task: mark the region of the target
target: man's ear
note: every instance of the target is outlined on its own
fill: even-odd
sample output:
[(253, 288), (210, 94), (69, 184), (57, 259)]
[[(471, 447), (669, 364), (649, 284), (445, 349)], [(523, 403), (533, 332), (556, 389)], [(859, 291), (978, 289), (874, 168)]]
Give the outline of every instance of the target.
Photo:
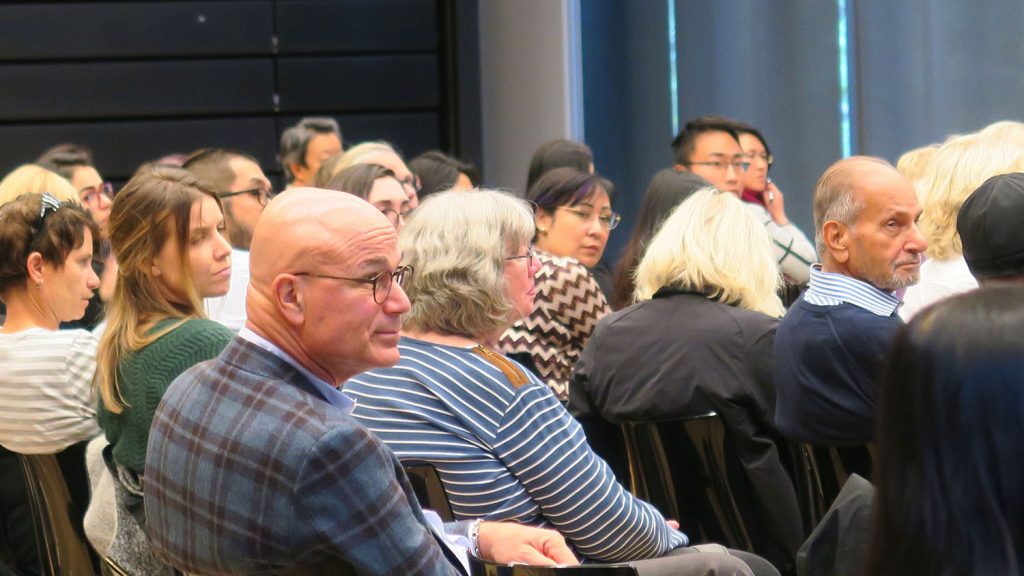
[(684, 165), (677, 163), (674, 166), (675, 171), (680, 172), (687, 172), (689, 171)]
[(293, 163), (289, 163), (288, 166), (293, 176), (293, 180), (301, 180), (308, 183), (312, 180), (312, 176), (310, 173), (310, 169), (301, 162), (297, 162)]
[(826, 249), (829, 254), (837, 263), (844, 264), (849, 260), (849, 245), (851, 241), (850, 232), (849, 228), (844, 224), (837, 221), (831, 220), (825, 222), (822, 229), (822, 236)]
[(284, 318), (292, 325), (298, 326), (304, 323), (305, 317), (305, 305), (304, 296), (298, 286), (298, 277), (288, 274), (282, 274), (275, 278), (271, 286), (271, 297)]

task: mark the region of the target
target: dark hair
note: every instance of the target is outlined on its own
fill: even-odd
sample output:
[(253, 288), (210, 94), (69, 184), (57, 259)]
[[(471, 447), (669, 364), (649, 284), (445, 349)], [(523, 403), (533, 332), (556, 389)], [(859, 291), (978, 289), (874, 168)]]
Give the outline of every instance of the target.
[(100, 233), (99, 228), (88, 212), (76, 202), (61, 202), (58, 211), (47, 213), (37, 233), (42, 205), (42, 194), (26, 194), (0, 206), (0, 295), (11, 288), (24, 283), (28, 277), (27, 260), (30, 253), (39, 252), (44, 260), (58, 268), (63, 267), (69, 253), (83, 244), (86, 228), (91, 232), (94, 252), (98, 252)]
[(527, 184), (527, 190), (531, 189), (542, 175), (554, 169), (562, 167), (571, 167), (583, 172), (589, 172), (593, 159), (593, 153), (587, 145), (571, 140), (559, 139), (546, 142), (540, 145), (534, 153), (530, 163)]
[(204, 148), (196, 151), (191, 154), (181, 167), (196, 177), (206, 182), (219, 192), (226, 192), (237, 177), (229, 165), (230, 161), (236, 158), (246, 159), (258, 165), (258, 161), (250, 155), (234, 149), (218, 148)]
[(639, 212), (638, 219), (632, 231), (625, 250), (616, 267), (613, 280), (614, 299), (611, 304), (616, 310), (632, 304), (635, 285), (634, 272), (643, 255), (648, 243), (674, 208), (680, 204), (697, 190), (712, 185), (701, 177), (690, 172), (681, 172), (670, 168), (659, 171), (652, 179), (647, 189)]
[(352, 194), (366, 200), (369, 196), (375, 181), (380, 178), (385, 177), (397, 178), (392, 170), (376, 164), (358, 164), (343, 170), (337, 174), (326, 184), (324, 188)]
[(1021, 492), (1024, 475), (1024, 287), (1000, 286), (973, 291), (939, 302), (920, 313), (896, 335), (881, 383), (878, 431), (877, 491), (867, 573), (876, 576), (915, 574), (969, 575), (980, 574), (1020, 575), (1024, 559), (1024, 499)]
[(69, 143), (65, 143), (54, 146), (47, 150), (36, 160), (36, 164), (60, 175), (70, 181), (75, 170), (80, 167), (89, 167), (94, 166), (91, 151), (82, 146)]
[(433, 150), (421, 154), (410, 161), (408, 165), (410, 171), (420, 178), (421, 186), (418, 197), (421, 202), (426, 197), (434, 193), (450, 189), (456, 182), (460, 173), (466, 174), (473, 186), (478, 186), (478, 178), (476, 168), (472, 164), (466, 163), (437, 150)]
[(688, 122), (672, 142), (671, 146), (674, 151), (674, 159), (677, 164), (688, 166), (695, 147), (695, 143), (698, 136), (711, 132), (725, 132), (732, 136), (738, 143), (739, 139), (735, 121), (721, 116), (713, 115), (706, 115)]
[(550, 213), (560, 206), (574, 206), (591, 197), (599, 187), (608, 194), (610, 201), (614, 191), (612, 183), (603, 177), (573, 168), (564, 167), (551, 170), (544, 174), (528, 191), (526, 199), (533, 203), (536, 210), (543, 210)]
[(307, 117), (302, 119), (295, 125), (289, 127), (282, 132), (280, 142), (280, 162), (288, 183), (295, 179), (288, 164), (295, 163), (305, 166), (305, 160), (310, 140), (314, 137), (321, 134), (336, 134), (341, 140), (341, 132), (337, 121), (329, 117)]
[(764, 148), (766, 153), (771, 154), (770, 148), (762, 133), (756, 128), (749, 124), (737, 121), (733, 121), (734, 129), (738, 136), (744, 134), (749, 134), (757, 138)]

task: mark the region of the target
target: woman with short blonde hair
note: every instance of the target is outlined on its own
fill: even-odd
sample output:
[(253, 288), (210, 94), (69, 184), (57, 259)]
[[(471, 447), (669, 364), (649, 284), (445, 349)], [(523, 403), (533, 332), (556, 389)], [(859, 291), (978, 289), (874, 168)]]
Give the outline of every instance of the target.
[(733, 195), (721, 193), (710, 187), (697, 192), (673, 211), (650, 243), (636, 271), (636, 301), (650, 300), (657, 291), (667, 286), (700, 292), (717, 301), (780, 318), (785, 310), (776, 292), (780, 281), (779, 270), (772, 257), (770, 238), (756, 220)]
[[(805, 536), (794, 487), (779, 455), (785, 444), (774, 425), (774, 335), (784, 309), (776, 291), (782, 279), (774, 257), (769, 232), (735, 194), (705, 186), (678, 205), (651, 240), (636, 272), (636, 304), (608, 315), (599, 322), (576, 365), (570, 386), (569, 411), (590, 430), (617, 430), (620, 423), (674, 420), (716, 412), (735, 450), (735, 460), (727, 464), (744, 470), (751, 488), (751, 502), (743, 511), (755, 550), (777, 566), (791, 565)], [(619, 442), (607, 442), (598, 448), (607, 461), (626, 461)]]
[(48, 193), (61, 202), (73, 202), (78, 203), (78, 194), (68, 180), (56, 173), (34, 164), (25, 164), (17, 168), (5, 176), (0, 183), (0, 205), (11, 201), (24, 194), (39, 194)]
[(944, 143), (935, 154), (923, 179), (919, 181), (917, 190), (923, 211), (918, 225), (928, 242), (927, 259), (921, 266), (920, 281), (906, 291), (900, 314), (906, 321), (928, 305), (938, 300), (976, 288), (978, 284), (969, 271), (963, 258), (961, 241), (956, 230), (957, 215), (965, 200), (983, 183), (992, 176), (1024, 171), (1024, 149), (978, 133), (959, 137)]

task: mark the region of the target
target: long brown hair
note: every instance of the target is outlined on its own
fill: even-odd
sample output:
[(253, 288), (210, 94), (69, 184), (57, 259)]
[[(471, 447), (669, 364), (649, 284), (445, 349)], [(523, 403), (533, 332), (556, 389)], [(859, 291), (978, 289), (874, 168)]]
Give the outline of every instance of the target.
[[(118, 279), (107, 312), (108, 325), (100, 341), (97, 357), (97, 367), (94, 385), (106, 408), (112, 413), (121, 413), (125, 403), (118, 389), (117, 367), (120, 360), (130, 353), (141, 349), (190, 318), (205, 317), (201, 298), (193, 284), (189, 262), (189, 233), (192, 205), (206, 195), (219, 201), (214, 190), (186, 170), (166, 167), (153, 167), (135, 175), (116, 196), (112, 204), (109, 222), (110, 241), (119, 265)], [(161, 292), (152, 274), (152, 262), (167, 242), (176, 242), (181, 259), (182, 290), (186, 300), (185, 304), (172, 303)], [(165, 318), (180, 320), (152, 334), (152, 327)]]

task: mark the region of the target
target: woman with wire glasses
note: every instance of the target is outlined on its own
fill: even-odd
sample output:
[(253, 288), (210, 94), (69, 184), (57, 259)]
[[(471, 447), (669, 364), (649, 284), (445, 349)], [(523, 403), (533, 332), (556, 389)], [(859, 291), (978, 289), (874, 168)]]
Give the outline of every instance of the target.
[(110, 238), (120, 265), (120, 275), (108, 312), (108, 324), (99, 344), (96, 382), (100, 399), (99, 421), (110, 444), (108, 461), (115, 471), (115, 498), (118, 511), (117, 530), (108, 555), (130, 573), (160, 574), (168, 569), (150, 553), (133, 511), (142, 511), (142, 480), (149, 432), (154, 412), (171, 381), (193, 365), (217, 356), (234, 334), (231, 330), (204, 317), (202, 298), (225, 295), (230, 284), (230, 246), (224, 236), (224, 220), (216, 190), (183, 169), (153, 168), (133, 177), (115, 198), (110, 219)]
[(385, 215), (396, 229), (400, 231), (411, 211), (409, 199), (401, 183), (393, 171), (378, 164), (358, 164), (349, 167), (338, 173), (326, 184), (325, 188), (352, 194), (361, 198), (373, 205)]
[(736, 121), (735, 127), (746, 161), (750, 164), (743, 176), (743, 186), (742, 199), (768, 231), (773, 241), (773, 252), (781, 272), (790, 284), (805, 284), (809, 279), (809, 266), (818, 260), (814, 246), (797, 226), (789, 221), (785, 211), (784, 195), (767, 175), (774, 160), (763, 134), (755, 127)]
[(91, 388), (96, 362), (96, 339), (86, 330), (58, 330), (60, 323), (80, 319), (99, 281), (90, 264), (99, 234), (98, 226), (81, 206), (72, 201), (59, 202), (52, 195), (28, 194), (0, 205), (0, 298), (6, 306), (6, 318), (0, 331), (0, 451), (0, 526), (0, 548), (12, 556), (19, 572), (38, 573), (39, 567), (21, 469), (15, 454), (56, 454), (71, 495), (71, 517), (80, 521), (89, 497), (82, 453), (85, 441), (99, 434)]
[(610, 199), (613, 189), (611, 183), (603, 178), (574, 168), (556, 168), (541, 176), (527, 194), (527, 199), (533, 203), (536, 228), (535, 244), (540, 265), (536, 278), (537, 286), (536, 307), (530, 315), (515, 324), (501, 336), (499, 347), (534, 369), (562, 401), (567, 398), (569, 377), (573, 366), (598, 320), (610, 311), (604, 294), (588, 268), (596, 266), (601, 259), (611, 230), (619, 224), (620, 216), (612, 211)]

